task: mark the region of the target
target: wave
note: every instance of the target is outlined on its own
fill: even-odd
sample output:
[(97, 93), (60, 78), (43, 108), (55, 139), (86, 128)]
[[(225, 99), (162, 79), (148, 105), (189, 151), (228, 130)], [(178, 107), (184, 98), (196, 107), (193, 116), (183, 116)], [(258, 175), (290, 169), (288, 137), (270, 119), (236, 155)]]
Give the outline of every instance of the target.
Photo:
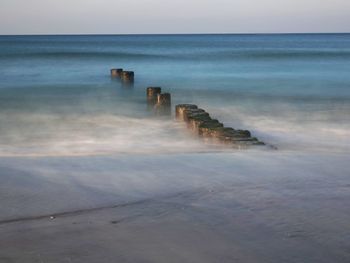
[(316, 59), (339, 59), (346, 60), (350, 58), (350, 50), (291, 50), (285, 49), (263, 50), (265, 49), (257, 50), (224, 50), (209, 49), (204, 51), (196, 50), (189, 51), (180, 49), (175, 53), (168, 52), (166, 53), (149, 53), (113, 51), (90, 51), (55, 51), (29, 52), (16, 52), (0, 53), (0, 59), (14, 59), (18, 58), (39, 59), (114, 59), (142, 59), (140, 60), (150, 59), (188, 60), (226, 60), (237, 59), (274, 60)]
[(142, 53), (115, 52), (98, 52), (66, 51), (53, 51), (51, 52), (40, 52), (6, 53), (0, 54), (0, 59), (14, 59), (18, 58), (22, 59), (26, 58), (33, 59), (68, 59), (72, 58), (75, 59), (93, 59), (97, 58), (104, 59), (113, 59), (117, 58), (124, 59), (122, 58), (129, 59), (146, 59), (153, 58), (151, 59), (160, 58), (166, 57), (162, 55), (157, 55)]
[(277, 146), (279, 150), (283, 150), (305, 152), (309, 151), (326, 152), (350, 152), (350, 120), (346, 112), (341, 110), (327, 111), (316, 111), (312, 112), (301, 109), (285, 108), (281, 105), (274, 105), (280, 110), (278, 114), (274, 111), (270, 111), (260, 112), (256, 109), (243, 109), (237, 106), (229, 106), (223, 107), (213, 106), (209, 108), (215, 118), (219, 118), (226, 125), (250, 130), (258, 137), (269, 144)]
[(231, 51), (219, 53), (220, 56), (228, 56), (245, 58), (264, 59), (298, 59), (302, 58), (306, 59), (320, 59), (327, 58), (346, 59), (350, 58), (350, 50), (343, 51), (339, 50), (334, 51), (330, 50), (260, 50), (258, 51), (251, 51), (239, 53), (233, 52), (229, 52)]
[[(146, 154), (203, 153), (233, 151), (232, 149), (224, 149), (205, 144), (189, 133), (182, 123), (178, 123), (171, 118), (166, 120), (142, 117), (133, 117), (102, 113), (79, 114), (75, 113), (70, 114), (27, 112), (12, 111), (3, 113), (0, 117), (0, 156), (82, 156), (120, 154)], [(302, 152), (310, 151), (325, 152), (350, 152), (350, 126), (348, 121), (332, 119), (332, 113), (314, 112), (308, 112), (306, 117), (303, 111), (298, 112), (291, 109), (286, 112), (282, 110), (278, 115), (271, 112), (259, 112), (236, 106), (220, 106), (207, 104), (206, 109), (211, 113), (212, 117), (217, 118), (229, 127), (247, 129), (267, 144), (276, 146), (278, 149), (287, 151), (296, 150)]]
[(75, 114), (67, 115), (43, 113), (34, 113), (15, 112), (4, 114), (0, 117), (1, 128), (0, 126), (0, 156), (81, 156), (92, 155), (144, 153), (170, 153), (203, 152), (213, 151), (213, 149), (194, 139), (187, 133), (182, 124), (169, 120), (165, 120), (119, 116), (108, 114), (91, 114), (87, 115)]

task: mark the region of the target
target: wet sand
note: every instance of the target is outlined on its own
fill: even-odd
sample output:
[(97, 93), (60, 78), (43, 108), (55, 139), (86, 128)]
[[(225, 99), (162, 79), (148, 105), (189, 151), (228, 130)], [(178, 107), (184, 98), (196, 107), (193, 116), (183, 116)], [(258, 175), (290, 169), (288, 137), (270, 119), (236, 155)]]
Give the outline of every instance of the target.
[(350, 197), (350, 180), (347, 168), (348, 156), (344, 154), (331, 154), (266, 151), (249, 151), (234, 153), (151, 155), (127, 155), (90, 157), (44, 158), (0, 158), (0, 262), (260, 262), (350, 262), (350, 212), (348, 208)]

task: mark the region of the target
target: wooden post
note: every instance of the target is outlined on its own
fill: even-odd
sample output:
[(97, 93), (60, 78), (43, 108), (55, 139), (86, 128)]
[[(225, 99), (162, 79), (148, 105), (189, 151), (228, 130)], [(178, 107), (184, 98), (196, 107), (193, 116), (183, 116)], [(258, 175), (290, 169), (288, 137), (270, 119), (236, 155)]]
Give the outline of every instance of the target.
[(122, 68), (118, 68), (114, 69), (111, 69), (111, 77), (116, 78), (120, 78), (121, 76), (121, 72), (122, 74), (123, 70)]
[(180, 105), (176, 105), (175, 109), (176, 115), (176, 119), (183, 121), (184, 121), (184, 114), (185, 110), (192, 109), (196, 109), (198, 108), (197, 105), (191, 104), (178, 104)]
[(210, 117), (209, 113), (208, 113), (202, 109), (185, 109), (183, 112), (183, 119), (185, 122), (189, 122), (189, 119), (192, 117), (201, 116), (205, 116), (209, 118), (210, 118)]
[(134, 82), (134, 72), (132, 71), (123, 71), (121, 74), (121, 79), (124, 83), (129, 84), (135, 83)]
[(255, 137), (251, 137), (250, 131), (246, 130), (236, 130), (230, 127), (226, 127), (216, 119), (212, 119), (209, 114), (204, 110), (199, 108), (195, 105), (191, 104), (180, 104), (175, 107), (177, 119), (182, 121), (186, 123), (188, 128), (196, 134), (207, 142), (218, 144), (218, 143), (222, 143), (238, 149), (245, 148), (249, 146), (258, 145), (266, 145)]
[(147, 102), (149, 106), (153, 106), (157, 103), (158, 99), (158, 94), (162, 93), (161, 92), (161, 88), (159, 87), (148, 87), (147, 90)]
[(162, 94), (157, 94), (157, 105), (159, 106), (170, 107), (171, 105), (171, 94), (169, 93), (160, 93)]
[(157, 94), (157, 100), (156, 109), (158, 114), (163, 115), (167, 115), (171, 114), (171, 97), (170, 93), (160, 93), (162, 94)]

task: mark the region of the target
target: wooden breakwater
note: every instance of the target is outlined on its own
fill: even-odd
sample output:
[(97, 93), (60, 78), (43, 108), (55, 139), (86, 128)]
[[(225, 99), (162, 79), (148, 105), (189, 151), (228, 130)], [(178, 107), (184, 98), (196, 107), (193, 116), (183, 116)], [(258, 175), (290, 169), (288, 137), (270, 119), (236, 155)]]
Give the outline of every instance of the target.
[(207, 142), (223, 144), (240, 148), (251, 146), (266, 145), (260, 141), (256, 138), (251, 136), (251, 132), (247, 130), (237, 130), (230, 127), (225, 127), (221, 122), (216, 119), (214, 119), (204, 110), (197, 107), (199, 106), (192, 104), (180, 104), (175, 106), (176, 118), (177, 120), (185, 122), (188, 129), (192, 132), (199, 137), (203, 138)]
[[(176, 120), (180, 121), (185, 123), (187, 128), (194, 134), (200, 138), (205, 139), (203, 141), (218, 144), (222, 144), (239, 149), (254, 146), (266, 145), (263, 142), (252, 136), (250, 131), (246, 130), (235, 129), (231, 127), (226, 127), (218, 120), (211, 117), (209, 113), (193, 104), (180, 104), (175, 106), (175, 110)], [(146, 90), (146, 99), (148, 108), (153, 110), (158, 115), (164, 115), (171, 116), (171, 93), (162, 93), (162, 87), (148, 87)], [(121, 80), (123, 84), (134, 84), (134, 71), (125, 71), (119, 67), (115, 69), (111, 69), (111, 74), (112, 78), (116, 78)]]
[(162, 93), (162, 91), (161, 87), (149, 87), (146, 89), (146, 93), (148, 108), (154, 110), (154, 112), (158, 115), (171, 115), (171, 94), (169, 93)]
[(134, 75), (135, 75), (133, 71), (125, 71), (121, 68), (115, 68), (110, 70), (111, 73), (111, 77), (114, 79), (120, 79), (123, 84), (130, 85), (134, 83)]

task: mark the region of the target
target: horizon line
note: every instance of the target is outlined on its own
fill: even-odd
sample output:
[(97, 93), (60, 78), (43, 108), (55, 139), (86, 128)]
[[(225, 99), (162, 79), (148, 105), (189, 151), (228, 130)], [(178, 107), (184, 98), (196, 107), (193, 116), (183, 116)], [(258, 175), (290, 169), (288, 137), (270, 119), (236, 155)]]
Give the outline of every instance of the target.
[(50, 34), (52, 33), (44, 34), (0, 34), (0, 36), (145, 36), (150, 35), (148, 36), (177, 35), (321, 35), (350, 34), (350, 32), (274, 32), (272, 33), (119, 33), (121, 34), (115, 33), (68, 33)]

